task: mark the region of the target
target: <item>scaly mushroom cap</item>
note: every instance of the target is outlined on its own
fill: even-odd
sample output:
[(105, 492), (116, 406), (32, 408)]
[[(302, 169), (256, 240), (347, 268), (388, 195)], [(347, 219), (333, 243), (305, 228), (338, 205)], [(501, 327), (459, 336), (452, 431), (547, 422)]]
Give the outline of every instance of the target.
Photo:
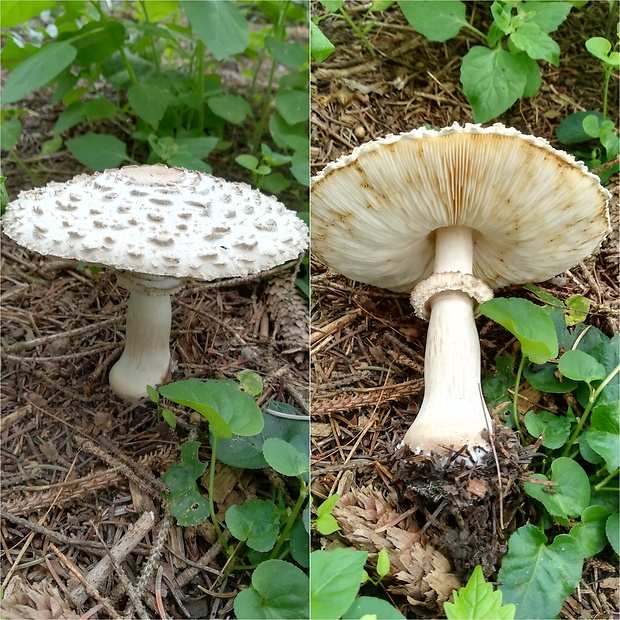
[(65, 183), (52, 182), (43, 188), (21, 192), (18, 198), (7, 206), (3, 221), (3, 231), (22, 246), (42, 254), (146, 274), (206, 280), (244, 276), (266, 270), (295, 258), (307, 248), (307, 226), (274, 197), (265, 195), (246, 184), (228, 182), (207, 174), (157, 165), (129, 166), (90, 175), (80, 175)]
[(545, 280), (573, 266), (596, 249), (609, 230), (608, 205), (610, 194), (584, 165), (567, 153), (553, 149), (546, 140), (526, 135), (500, 124), (485, 128), (470, 123), (462, 127), (456, 124), (438, 131), (420, 129), (366, 143), (327, 166), (312, 181), (311, 233), (313, 252), (324, 262), (351, 279), (389, 289), (408, 292), (433, 272), (434, 230), (451, 226), (464, 226), (473, 229), (474, 251), (473, 275), (495, 289), (511, 284)]

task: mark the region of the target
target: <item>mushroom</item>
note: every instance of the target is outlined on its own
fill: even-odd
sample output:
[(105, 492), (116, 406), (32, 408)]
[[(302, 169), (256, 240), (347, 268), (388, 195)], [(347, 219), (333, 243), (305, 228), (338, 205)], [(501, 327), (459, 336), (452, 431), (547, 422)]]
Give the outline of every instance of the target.
[(573, 266), (595, 250), (609, 230), (608, 204), (610, 195), (595, 176), (569, 154), (552, 148), (546, 140), (526, 135), (497, 123), (490, 127), (468, 124), (463, 127), (456, 124), (437, 131), (423, 128), (369, 142), (325, 167), (311, 182), (311, 241), (313, 253), (329, 266), (353, 280), (401, 292), (411, 292), (411, 301), (417, 315), (429, 320), (425, 359), (425, 396), (414, 422), (403, 441), (415, 453), (445, 455), (466, 446), (472, 462), (479, 460), (489, 447), (483, 431), (493, 434), (492, 423), (480, 389), (480, 347), (474, 319), (479, 304), (493, 297), (493, 290), (512, 284), (545, 280)]
[(156, 164), (124, 167), (90, 175), (80, 175), (65, 183), (52, 182), (43, 188), (22, 192), (16, 200), (8, 204), (3, 219), (3, 231), (22, 246), (45, 255), (76, 260), (82, 263), (116, 268), (118, 284), (131, 291), (127, 312), (125, 347), (121, 357), (110, 372), (110, 387), (124, 400), (136, 400), (146, 395), (146, 385), (160, 385), (165, 379), (170, 364), (171, 295), (180, 289), (187, 279), (211, 280), (249, 276), (297, 258), (307, 247), (308, 232), (305, 223), (272, 196), (265, 195), (243, 183), (231, 183), (207, 174)]

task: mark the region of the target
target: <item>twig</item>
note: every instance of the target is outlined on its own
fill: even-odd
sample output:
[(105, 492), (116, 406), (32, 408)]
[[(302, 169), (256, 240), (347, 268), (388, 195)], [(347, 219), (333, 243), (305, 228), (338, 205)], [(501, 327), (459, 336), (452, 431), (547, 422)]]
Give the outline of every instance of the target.
[[(121, 539), (109, 552), (110, 556), (117, 562), (121, 562), (138, 544), (153, 526), (155, 518), (153, 512), (146, 512), (140, 518)], [(106, 556), (101, 559), (90, 571), (87, 578), (88, 583), (97, 587), (106, 579), (112, 568), (112, 563), (110, 557)], [(76, 603), (81, 605), (86, 601), (87, 597), (88, 588), (79, 586), (72, 591), (71, 596)]]
[(102, 597), (98, 590), (94, 587), (84, 578), (79, 570), (72, 561), (68, 558), (52, 543), (50, 543), (51, 550), (56, 554), (59, 559), (65, 566), (81, 583), (90, 596), (96, 599), (103, 607), (111, 618), (115, 620), (122, 620), (115, 610), (106, 599)]

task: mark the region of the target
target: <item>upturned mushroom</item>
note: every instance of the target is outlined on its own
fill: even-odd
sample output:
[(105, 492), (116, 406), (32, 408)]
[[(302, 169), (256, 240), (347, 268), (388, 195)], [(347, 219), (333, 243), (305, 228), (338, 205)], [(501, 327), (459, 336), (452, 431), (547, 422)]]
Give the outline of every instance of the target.
[(20, 245), (44, 255), (70, 259), (91, 265), (113, 267), (116, 271), (118, 283), (131, 292), (127, 312), (125, 347), (122, 355), (110, 372), (110, 387), (122, 399), (135, 400), (146, 395), (146, 385), (159, 385), (165, 380), (170, 364), (171, 295), (180, 289), (188, 279), (211, 280), (249, 276), (297, 258), (307, 248), (308, 230), (304, 222), (274, 197), (265, 195), (246, 184), (228, 182), (210, 175), (157, 164), (125, 167), (91, 175), (80, 175), (65, 183), (53, 182), (42, 188), (22, 192), (17, 199), (7, 205), (3, 220), (3, 231)]
[(492, 422), (480, 389), (480, 346), (474, 319), (479, 304), (493, 297), (493, 290), (512, 284), (546, 280), (572, 267), (595, 250), (609, 231), (608, 203), (610, 195), (596, 176), (569, 154), (552, 148), (547, 141), (498, 124), (488, 127), (456, 124), (437, 131), (423, 128), (369, 142), (325, 167), (311, 183), (311, 240), (313, 253), (329, 266), (353, 280), (401, 292), (411, 292), (411, 301), (417, 315), (429, 320), (425, 359), (425, 391), (421, 408), (403, 441), (416, 453), (446, 453), (466, 447), (474, 462), (489, 449), (483, 430), (493, 434)]

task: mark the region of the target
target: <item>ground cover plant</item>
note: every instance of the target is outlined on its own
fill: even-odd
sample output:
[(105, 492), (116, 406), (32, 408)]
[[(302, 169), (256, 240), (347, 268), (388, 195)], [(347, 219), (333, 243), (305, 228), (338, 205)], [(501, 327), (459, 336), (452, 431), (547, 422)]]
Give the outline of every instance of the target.
[[(106, 387), (106, 374), (122, 349), (115, 308), (127, 300), (108, 274), (31, 254), (2, 238), (2, 293), (2, 531), (3, 615), (21, 603), (47, 619), (59, 609), (68, 617), (75, 613), (61, 587), (78, 588), (75, 575), (87, 574), (134, 529), (137, 547), (125, 551), (80, 601), (92, 615), (118, 617), (132, 606), (137, 617), (256, 617), (256, 606), (268, 606), (278, 594), (267, 586), (296, 579), (299, 587), (283, 613), (307, 617), (301, 592), (307, 578), (304, 554), (303, 485), (277, 457), (288, 453), (300, 469), (301, 434), (282, 434), (273, 414), (259, 412), (258, 406), (289, 416), (307, 410), (307, 309), (290, 269), (271, 274), (269, 281), (251, 279), (214, 285), (190, 284), (179, 295), (171, 338), (174, 380), (213, 378), (225, 392), (244, 368), (262, 377), (262, 390), (253, 406), (277, 446), (276, 467), (290, 473), (282, 474), (267, 466), (266, 430), (256, 438), (255, 429), (236, 426), (238, 417), (216, 419), (221, 403), (207, 416), (216, 430), (209, 436), (202, 416), (159, 396), (162, 412), (150, 401), (127, 405), (112, 397)], [(211, 171), (218, 176), (259, 186), (299, 212), (307, 211), (307, 115), (308, 61), (306, 4), (299, 2), (231, 3), (167, 3), (2, 2), (4, 34), (2, 132), (3, 166), (9, 198), (22, 190), (107, 165), (161, 161)], [(241, 462), (231, 443), (244, 433), (242, 454), (253, 453), (254, 463)], [(184, 522), (185, 509), (209, 516), (195, 526)], [(221, 28), (205, 33), (202, 27), (211, 8)], [(171, 382), (167, 396), (182, 399), (187, 388)], [(198, 489), (203, 500), (183, 505), (183, 494)], [(294, 426), (307, 436), (307, 421), (283, 421)], [(307, 290), (302, 264), (298, 287)], [(226, 439), (226, 424), (239, 435)]]
[[(501, 466), (508, 453), (515, 467), (500, 483), (504, 491), (497, 494), (497, 473), (460, 474), (464, 484), (452, 483), (445, 477), (412, 479), (401, 474), (399, 444), (421, 402), (425, 324), (412, 317), (407, 297), (354, 283), (332, 273), (317, 261), (313, 265), (312, 326), (313, 392), (312, 467), (317, 527), (328, 527), (314, 535), (313, 548), (329, 551), (344, 544), (367, 553), (369, 573), (381, 548), (389, 553), (390, 569), (377, 588), (367, 583), (359, 592), (387, 599), (407, 617), (485, 617), (482, 607), (467, 607), (476, 597), (454, 599), (462, 605), (457, 611), (447, 602), (470, 578), (494, 617), (571, 617), (589, 613), (610, 616), (618, 610), (615, 522), (617, 487), (617, 358), (617, 213), (612, 209), (612, 232), (599, 253), (556, 279), (530, 287), (514, 287), (498, 296), (478, 320), (483, 358), (484, 388), (488, 404), (505, 428), (497, 451)], [(461, 61), (482, 39), (467, 26), (441, 46), (430, 44), (424, 35), (412, 35), (401, 7), (348, 3), (342, 7), (376, 53), (371, 54), (364, 40), (346, 24), (339, 7), (315, 4), (312, 19), (335, 48), (327, 58), (313, 62), (312, 72), (317, 88), (312, 100), (313, 136), (313, 173), (367, 140), (425, 125), (436, 128), (477, 119), (461, 80)], [(609, 90), (603, 60), (588, 51), (587, 40), (604, 36), (611, 45), (603, 54), (614, 62), (615, 8), (603, 2), (573, 7), (551, 37), (559, 47), (558, 66), (539, 61), (540, 91), (532, 97), (517, 97), (513, 106), (492, 118), (526, 133), (547, 137), (558, 148), (576, 148), (617, 200), (618, 179), (599, 139), (562, 147), (560, 123), (576, 112), (595, 111), (602, 116), (607, 91), (606, 116), (618, 118), (617, 71), (609, 71)], [(465, 4), (468, 21), (481, 33), (491, 32), (490, 5)], [(503, 514), (488, 512), (484, 521), (473, 494), (486, 492), (503, 496)], [(534, 323), (530, 313), (543, 316), (544, 328), (514, 335), (515, 323), (524, 331), (521, 305), (527, 307), (528, 328)], [(529, 3), (493, 3), (516, 18)], [(490, 318), (494, 303), (511, 320), (498, 323)], [(528, 360), (529, 347), (541, 347), (536, 364)], [(501, 594), (503, 608), (493, 608), (492, 593)], [(494, 534), (488, 538), (482, 533), (489, 523)], [(588, 436), (606, 458), (589, 446)]]
[[(252, 399), (261, 395), (263, 388), (260, 376), (244, 370), (238, 377), (240, 385), (232, 381), (201, 381), (194, 379), (172, 383), (150, 391), (151, 399), (160, 407), (160, 395), (167, 400), (190, 408), (203, 416), (209, 423), (210, 462), (207, 476), (204, 465), (199, 458), (200, 441), (187, 441), (181, 445), (182, 461), (169, 467), (163, 478), (169, 489), (168, 499), (171, 513), (182, 527), (197, 527), (210, 517), (213, 527), (228, 558), (225, 574), (235, 570), (252, 570), (252, 584), (234, 598), (235, 617), (250, 619), (273, 617), (292, 618), (308, 618), (309, 610), (308, 575), (299, 567), (309, 568), (309, 506), (302, 519), (303, 510), (309, 493), (308, 480), (309, 467), (308, 420), (293, 408), (271, 402), (265, 415)], [(297, 480), (298, 498), (290, 505), (285, 504), (283, 489), (274, 489), (270, 499), (255, 498), (229, 507), (224, 517), (229, 532), (238, 542), (232, 546), (221, 529), (214, 506), (216, 463), (218, 459), (232, 467), (250, 469), (270, 467), (279, 474)], [(164, 407), (168, 422), (173, 426), (177, 423), (170, 409)], [(197, 482), (206, 479), (207, 498), (201, 492)], [(287, 418), (277, 417), (284, 412)]]

